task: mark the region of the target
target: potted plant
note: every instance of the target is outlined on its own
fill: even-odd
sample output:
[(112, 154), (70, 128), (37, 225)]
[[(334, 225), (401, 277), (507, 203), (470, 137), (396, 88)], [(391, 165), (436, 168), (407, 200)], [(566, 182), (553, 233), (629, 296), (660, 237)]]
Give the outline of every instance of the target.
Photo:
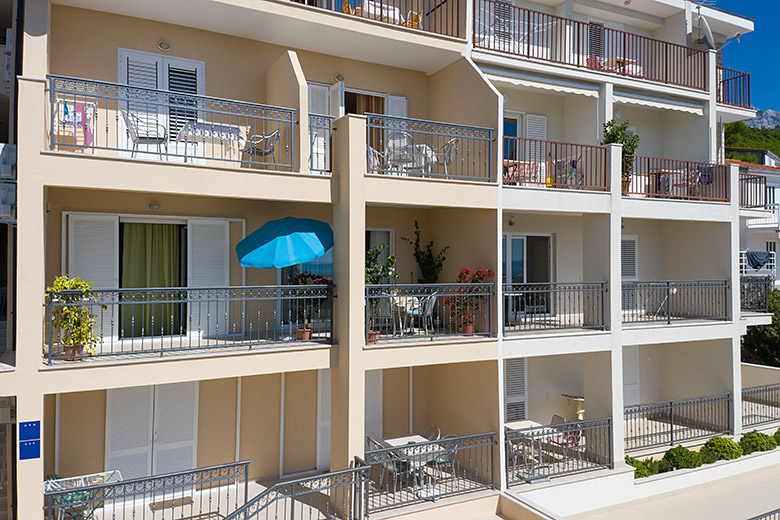
[[(481, 305), (481, 297), (478, 295), (474, 296), (474, 291), (466, 286), (460, 286), (453, 291), (458, 294), (448, 297), (447, 302), (455, 322), (460, 321), (463, 334), (468, 335), (474, 334), (475, 330), (474, 325), (475, 317), (478, 313)], [(478, 283), (484, 283), (496, 276), (490, 268), (481, 267), (474, 271), (464, 267), (460, 271), (457, 278), (457, 283), (461, 284)]]
[[(307, 294), (307, 290), (301, 289), (296, 292), (300, 298), (296, 300), (297, 314), (298, 318), (303, 317), (302, 327), (298, 327), (297, 332), (298, 340), (311, 340), (314, 325), (313, 318), (319, 311), (321, 303), (320, 299)], [(320, 275), (307, 272), (300, 272), (290, 276), (289, 281), (290, 285), (304, 286), (309, 285), (331, 285), (332, 281)]]
[(622, 194), (627, 195), (630, 186), (634, 161), (634, 155), (640, 143), (640, 137), (636, 134), (632, 134), (628, 132), (629, 120), (619, 124), (613, 119), (603, 124), (604, 136), (601, 145), (614, 144), (622, 144), (622, 160), (621, 183)]
[[(365, 283), (367, 286), (380, 284), (389, 280), (393, 280), (397, 279), (399, 275), (395, 271), (396, 257), (390, 254), (384, 262), (379, 261), (379, 256), (383, 250), (389, 247), (387, 243), (381, 243), (366, 252), (365, 257)], [(368, 328), (368, 344), (376, 344), (380, 332), (378, 329)], [(370, 312), (369, 316), (373, 317), (378, 314), (379, 306), (379, 302), (378, 298), (370, 298)], [(371, 327), (371, 319), (368, 326)]]
[(409, 244), (413, 247), (413, 254), (420, 271), (420, 278), (418, 278), (418, 283), (425, 284), (431, 284), (436, 283), (443, 267), (443, 262), (447, 259), (444, 255), (450, 246), (446, 246), (435, 255), (433, 249), (434, 242), (431, 240), (424, 249), (420, 247), (421, 235), (418, 223), (415, 219), (415, 241), (402, 236), (401, 239)]
[[(90, 308), (98, 302), (95, 295), (90, 292), (95, 282), (88, 282), (78, 277), (73, 278), (67, 274), (55, 277), (54, 284), (46, 289), (46, 296), (51, 307), (51, 326), (59, 330), (58, 343), (63, 349), (67, 360), (82, 361), (85, 353), (91, 355), (95, 354), (95, 348), (100, 339), (95, 332), (97, 321)], [(104, 310), (108, 306), (101, 305)], [(53, 349), (53, 344), (48, 346)]]

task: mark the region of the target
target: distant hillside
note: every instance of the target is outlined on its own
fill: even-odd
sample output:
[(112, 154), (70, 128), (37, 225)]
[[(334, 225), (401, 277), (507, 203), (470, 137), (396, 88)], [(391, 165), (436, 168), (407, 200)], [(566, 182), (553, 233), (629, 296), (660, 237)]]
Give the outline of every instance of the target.
[[(770, 113), (770, 117), (774, 117), (779, 120), (770, 127), (757, 127), (751, 126), (756, 120), (744, 122), (738, 122), (727, 124), (724, 130), (725, 137), (724, 142), (726, 147), (749, 148), (767, 149), (780, 156), (780, 113), (769, 110), (761, 112)], [(748, 158), (738, 157), (734, 156), (729, 158), (737, 158), (745, 160), (751, 160)], [(755, 162), (755, 157), (753, 160), (749, 162)], [(767, 117), (766, 121), (770, 121)]]
[(780, 112), (772, 110), (758, 110), (756, 118), (744, 122), (748, 127), (755, 128), (774, 128), (780, 125)]

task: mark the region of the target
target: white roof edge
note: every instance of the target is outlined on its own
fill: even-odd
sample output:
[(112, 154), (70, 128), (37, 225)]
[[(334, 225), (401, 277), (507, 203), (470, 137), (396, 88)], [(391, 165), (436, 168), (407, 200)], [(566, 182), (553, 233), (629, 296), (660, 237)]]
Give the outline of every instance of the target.
[(743, 30), (742, 34), (754, 31), (754, 27), (755, 23), (752, 19), (739, 15), (718, 9), (707, 6), (702, 6), (701, 13), (705, 17), (725, 23), (741, 29)]

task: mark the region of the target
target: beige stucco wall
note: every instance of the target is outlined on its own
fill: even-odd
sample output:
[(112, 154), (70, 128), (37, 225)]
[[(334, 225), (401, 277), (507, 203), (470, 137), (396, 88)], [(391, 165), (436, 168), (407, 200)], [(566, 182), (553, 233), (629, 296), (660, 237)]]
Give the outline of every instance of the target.
[(237, 379), (225, 379), (200, 381), (198, 399), (198, 429), (197, 466), (202, 467), (227, 463), (235, 460), (236, 425), (236, 405)]
[(403, 367), (383, 370), (382, 413), (383, 438), (390, 438), (408, 435), (410, 431), (409, 424), (409, 376), (410, 372), (408, 368)]
[(241, 403), (241, 423), (239, 459), (250, 461), (250, 478), (257, 478), (279, 476), (279, 463), (281, 400), (281, 374), (268, 375), (244, 377), (241, 383), (242, 396)]
[(743, 388), (763, 385), (776, 384), (780, 383), (780, 368), (745, 363), (741, 363), (742, 384)]
[(56, 427), (56, 395), (50, 394), (44, 396), (44, 417), (42, 426), (43, 430), (43, 444), (44, 472), (46, 476), (55, 474), (55, 449)]
[(104, 470), (106, 408), (106, 391), (92, 391), (63, 394), (60, 395), (59, 462), (59, 474), (65, 477), (94, 473)]
[(316, 468), (316, 424), (317, 402), (317, 371), (308, 371), (285, 374), (285, 398), (284, 419), (285, 423), (284, 462), (284, 473), (287, 474), (310, 470)]
[(568, 420), (576, 420), (577, 403), (561, 396), (561, 394), (584, 395), (584, 356), (580, 354), (574, 355), (530, 357), (526, 359), (527, 367), (527, 379), (528, 397), (527, 418), (545, 424), (550, 424), (553, 414), (559, 415)]

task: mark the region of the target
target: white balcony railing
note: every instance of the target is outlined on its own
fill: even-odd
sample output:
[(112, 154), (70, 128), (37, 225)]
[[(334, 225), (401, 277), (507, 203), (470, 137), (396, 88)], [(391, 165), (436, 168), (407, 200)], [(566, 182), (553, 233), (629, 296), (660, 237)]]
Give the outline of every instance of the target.
[(776, 278), (776, 252), (770, 252), (766, 262), (762, 266), (757, 260), (754, 266), (751, 264), (747, 250), (739, 251), (739, 256), (740, 276), (759, 276), (763, 277), (770, 276), (774, 279)]
[(755, 218), (746, 220), (746, 227), (749, 229), (756, 229), (777, 228), (780, 224), (780, 204), (775, 203), (773, 204), (768, 204), (765, 208), (771, 212), (768, 216), (761, 218)]

